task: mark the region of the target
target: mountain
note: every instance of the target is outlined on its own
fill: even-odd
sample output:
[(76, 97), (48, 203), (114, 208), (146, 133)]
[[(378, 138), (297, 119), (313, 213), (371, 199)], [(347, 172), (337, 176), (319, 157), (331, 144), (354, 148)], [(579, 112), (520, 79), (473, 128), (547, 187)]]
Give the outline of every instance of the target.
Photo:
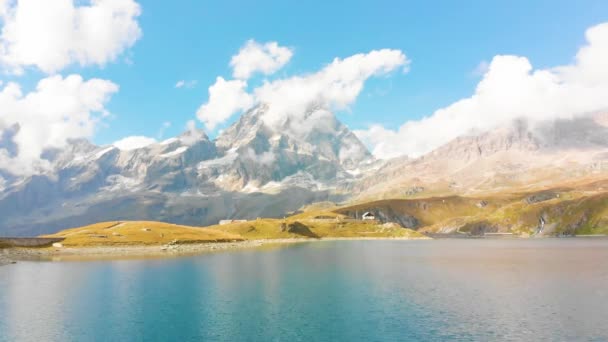
[(177, 137), (141, 148), (125, 151), (112, 146), (96, 146), (84, 140), (71, 140), (65, 148), (45, 151), (44, 156), (53, 167), (45, 173), (25, 178), (7, 174), (0, 190), (0, 234), (26, 235), (47, 233), (70, 226), (77, 226), (102, 220), (125, 219), (152, 219), (192, 225), (209, 225), (225, 218), (254, 218), (259, 216), (280, 217), (309, 203), (326, 200), (340, 201), (345, 197), (337, 192), (338, 185), (354, 182), (359, 174), (358, 168), (373, 164), (374, 159), (365, 147), (348, 128), (338, 121), (333, 114), (319, 109), (311, 109), (305, 116), (316, 120), (322, 115), (323, 126), (312, 125), (296, 132), (288, 121), (269, 126), (264, 117), (269, 107), (259, 106), (246, 113), (232, 126), (223, 132), (215, 141), (211, 141), (203, 131), (192, 129)]
[(377, 172), (367, 175), (350, 186), (354, 196), (348, 205), (338, 208), (336, 212), (350, 216), (369, 212), (382, 222), (396, 222), (405, 227), (432, 234), (452, 234), (456, 236), (495, 234), (513, 234), (519, 236), (608, 235), (608, 115), (596, 114), (567, 120), (531, 123), (520, 120), (489, 131), (459, 137), (418, 158), (403, 158), (387, 161)]
[[(242, 115), (239, 120), (212, 141), (202, 130), (191, 129), (176, 137), (135, 150), (121, 150), (113, 146), (96, 146), (85, 140), (73, 140), (64, 148), (45, 151), (43, 156), (53, 166), (44, 173), (24, 178), (0, 169), (0, 235), (38, 235), (69, 227), (111, 220), (152, 220), (199, 226), (214, 224), (223, 219), (253, 219), (259, 217), (281, 217), (311, 203), (325, 201), (340, 203), (364, 203), (370, 200), (427, 198), (439, 196), (494, 196), (533, 191), (605, 179), (608, 166), (608, 115), (597, 114), (566, 120), (530, 123), (522, 120), (484, 132), (473, 133), (459, 137), (420, 157), (402, 157), (384, 161), (375, 160), (358, 138), (330, 112), (313, 106), (301, 116), (273, 117), (267, 105), (260, 105)], [(398, 221), (410, 226), (414, 223), (406, 216)], [(10, 146), (10, 140), (4, 139), (1, 146)]]
[(418, 158), (401, 158), (388, 161), (377, 172), (367, 175), (352, 185), (351, 191), (361, 199), (397, 198), (417, 196), (452, 195), (471, 195), (490, 192), (499, 192), (511, 189), (541, 188), (583, 178), (605, 177), (608, 166), (608, 116), (596, 114), (572, 119), (542, 122), (531, 124), (521, 120), (489, 131), (459, 137)]
[[(243, 115), (238, 121), (219, 136), (216, 142), (218, 150), (224, 157), (224, 167), (220, 170), (224, 176), (221, 180), (225, 190), (256, 190), (282, 185), (305, 186), (314, 189), (334, 188), (339, 182), (347, 182), (353, 179), (353, 172), (359, 165), (372, 162), (373, 158), (367, 149), (349, 129), (337, 120), (333, 114), (320, 110), (312, 110), (307, 113), (308, 117), (314, 117), (314, 121), (319, 120), (319, 112), (323, 116), (322, 125), (305, 129), (294, 130), (289, 120), (273, 125), (266, 124), (264, 117), (269, 107), (261, 105)], [(211, 165), (218, 165), (215, 161)]]

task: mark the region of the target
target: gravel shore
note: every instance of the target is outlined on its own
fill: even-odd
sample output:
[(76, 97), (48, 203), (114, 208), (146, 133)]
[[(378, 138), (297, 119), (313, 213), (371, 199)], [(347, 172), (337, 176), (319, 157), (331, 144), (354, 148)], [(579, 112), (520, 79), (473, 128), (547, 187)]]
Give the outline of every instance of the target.
[(1, 266), (12, 264), (16, 262), (9, 258), (9, 251), (7, 250), (0, 249), (0, 266)]
[(407, 238), (325, 238), (319, 239), (298, 238), (278, 239), (251, 240), (232, 242), (226, 242), (191, 244), (155, 245), (113, 246), (44, 248), (12, 248), (0, 250), (0, 266), (15, 262), (11, 260), (51, 260), (55, 261), (70, 260), (117, 258), (146, 257), (165, 257), (202, 254), (208, 252), (252, 248), (264, 246), (317, 241), (348, 240), (411, 240)]
[(91, 259), (119, 258), (142, 257), (167, 257), (183, 255), (194, 255), (209, 252), (260, 247), (261, 246), (271, 244), (290, 243), (306, 241), (305, 239), (284, 239), (280, 240), (253, 240), (233, 242), (202, 243), (198, 244), (156, 245), (112, 246), (79, 247), (45, 248), (13, 248), (5, 249), (0, 254), (0, 265), (7, 264), (12, 260), (28, 260), (32, 261), (41, 260), (51, 260), (55, 261), (66, 260)]

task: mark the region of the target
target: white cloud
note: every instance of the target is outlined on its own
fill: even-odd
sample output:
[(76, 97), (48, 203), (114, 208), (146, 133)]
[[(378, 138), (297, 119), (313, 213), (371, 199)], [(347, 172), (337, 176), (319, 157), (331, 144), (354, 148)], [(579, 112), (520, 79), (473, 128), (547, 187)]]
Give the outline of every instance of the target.
[(225, 121), (238, 111), (246, 110), (256, 104), (264, 104), (268, 107), (262, 118), (268, 126), (278, 127), (289, 121), (291, 128), (301, 134), (305, 134), (314, 127), (331, 129), (331, 111), (347, 109), (356, 99), (362, 90), (365, 82), (370, 77), (383, 75), (402, 67), (405, 72), (409, 64), (407, 57), (400, 50), (375, 50), (365, 54), (357, 54), (344, 59), (337, 58), (331, 63), (315, 73), (267, 82), (253, 90), (253, 96), (246, 92), (246, 82), (239, 80), (226, 81), (219, 76), (214, 85), (209, 88), (209, 102), (200, 107), (197, 117), (210, 129)]
[(37, 0), (19, 0), (17, 1), (3, 1), (5, 6), (0, 6), (0, 20), (3, 24), (0, 40), (0, 62), (12, 72), (21, 73), (24, 67), (34, 66), (46, 73), (55, 73), (75, 62), (82, 66), (94, 64), (102, 66), (114, 60), (126, 49), (132, 46), (141, 37), (141, 30), (137, 21), (141, 8), (134, 0), (92, 0), (90, 4), (82, 5), (82, 1), (66, 0), (41, 1)]
[(292, 50), (286, 47), (279, 46), (277, 42), (268, 42), (264, 44), (260, 44), (253, 40), (249, 40), (240, 50), (238, 54), (232, 57), (230, 64), (233, 69), (233, 77), (237, 79), (248, 79), (258, 71), (266, 75), (270, 75), (283, 67), (291, 58), (293, 54)]
[(161, 126), (157, 135), (158, 139), (162, 139), (164, 136), (167, 129), (171, 127), (172, 123), (168, 121), (164, 121)]
[(119, 140), (113, 143), (112, 145), (120, 149), (125, 151), (137, 149), (156, 143), (156, 139), (144, 136), (130, 136)]
[(577, 53), (574, 64), (557, 68), (553, 71), (559, 74), (561, 79), (570, 83), (581, 84), (588, 86), (605, 86), (608, 82), (608, 48), (608, 22), (589, 28), (586, 32), (587, 45), (583, 46)]
[(388, 158), (402, 155), (419, 156), (457, 137), (475, 131), (485, 131), (511, 122), (516, 119), (527, 119), (532, 124), (547, 120), (571, 118), (575, 116), (608, 109), (608, 38), (608, 23), (589, 28), (586, 35), (588, 43), (578, 51), (575, 61), (570, 65), (549, 69), (534, 69), (526, 57), (510, 56), (497, 56), (493, 58), (472, 96), (458, 101), (420, 120), (408, 121), (396, 130), (387, 129), (374, 124), (368, 131), (356, 131), (357, 135), (369, 144), (377, 157)]
[(471, 73), (472, 76), (481, 77), (485, 75), (488, 72), (490, 64), (487, 61), (483, 60), (485, 61), (481, 61)]
[(195, 87), (198, 82), (197, 80), (179, 80), (175, 85), (174, 87), (178, 89), (181, 88), (191, 88)]
[(185, 127), (185, 131), (179, 138), (182, 143), (186, 145), (192, 145), (198, 142), (202, 139), (206, 139), (207, 138), (203, 131), (197, 128), (195, 120), (187, 120)]
[(252, 148), (248, 148), (244, 156), (249, 159), (260, 164), (265, 165), (270, 165), (274, 162), (276, 158), (275, 154), (271, 151), (267, 151), (260, 153), (262, 154), (257, 154)]
[(118, 86), (110, 81), (98, 79), (92, 79), (85, 82), (80, 75), (71, 75), (64, 78), (58, 75), (43, 79), (38, 83), (36, 89), (30, 93), (24, 94), (18, 84), (10, 82), (0, 90), (0, 132), (11, 131), (12, 144), (16, 145), (16, 153), (11, 153), (6, 149), (0, 149), (0, 168), (7, 170), (12, 173), (21, 175), (36, 173), (48, 169), (48, 161), (41, 159), (42, 152), (47, 148), (62, 148), (71, 139), (92, 137), (95, 126), (103, 115), (107, 113), (105, 106), (111, 95), (118, 90)]
[(356, 99), (362, 90), (366, 80), (371, 77), (386, 74), (399, 68), (407, 69), (410, 62), (400, 50), (382, 49), (363, 54), (357, 54), (344, 59), (337, 58), (331, 63), (319, 71), (309, 75), (288, 78), (265, 83), (254, 91), (257, 102), (266, 104), (270, 107), (264, 116), (265, 122), (272, 126), (280, 125), (289, 120), (293, 122), (292, 127), (297, 126), (296, 122), (306, 119), (312, 108), (321, 109), (325, 111), (342, 110), (347, 109)]
[(215, 84), (209, 87), (209, 97), (208, 102), (200, 107), (197, 112), (198, 119), (203, 122), (208, 130), (213, 130), (218, 124), (222, 123), (231, 117), (236, 112), (250, 108), (253, 104), (253, 97), (246, 92), (247, 83), (242, 80), (232, 80), (226, 81), (221, 77), (217, 77)]

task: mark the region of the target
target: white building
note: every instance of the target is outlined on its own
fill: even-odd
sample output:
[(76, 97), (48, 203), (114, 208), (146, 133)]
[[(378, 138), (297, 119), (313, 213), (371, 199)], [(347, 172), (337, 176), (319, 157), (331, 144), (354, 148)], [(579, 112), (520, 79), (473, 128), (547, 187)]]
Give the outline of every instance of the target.
[(365, 212), (362, 216), (362, 220), (375, 220), (375, 216), (370, 212)]

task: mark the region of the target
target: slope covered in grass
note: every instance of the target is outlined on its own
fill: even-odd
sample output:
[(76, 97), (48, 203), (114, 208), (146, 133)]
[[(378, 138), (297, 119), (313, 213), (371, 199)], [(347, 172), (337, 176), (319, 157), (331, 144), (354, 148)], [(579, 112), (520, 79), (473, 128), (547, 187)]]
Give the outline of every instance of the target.
[(404, 226), (421, 232), (438, 233), (465, 233), (475, 235), (482, 235), (486, 233), (511, 233), (522, 236), (534, 235), (538, 236), (608, 234), (608, 183), (604, 181), (594, 181), (568, 184), (563, 186), (533, 191), (494, 193), (474, 197), (456, 196), (384, 200), (356, 204), (335, 209), (336, 213), (354, 217), (368, 211), (384, 222), (396, 222)]
[(186, 243), (219, 242), (240, 240), (244, 239), (238, 235), (216, 230), (170, 224), (168, 223), (148, 221), (115, 221), (111, 222), (104, 222), (77, 228), (67, 229), (54, 234), (43, 236), (46, 237), (61, 237), (66, 239), (61, 243), (66, 246), (86, 246), (109, 245), (158, 245), (170, 243)]
[(212, 226), (208, 228), (240, 235), (248, 239), (265, 239), (298, 238), (305, 237), (314, 238), (423, 238), (423, 235), (410, 229), (403, 228), (396, 224), (382, 224), (378, 222), (369, 222), (349, 220), (346, 216), (334, 212), (324, 211), (309, 211), (283, 219), (260, 219), (246, 222)]

